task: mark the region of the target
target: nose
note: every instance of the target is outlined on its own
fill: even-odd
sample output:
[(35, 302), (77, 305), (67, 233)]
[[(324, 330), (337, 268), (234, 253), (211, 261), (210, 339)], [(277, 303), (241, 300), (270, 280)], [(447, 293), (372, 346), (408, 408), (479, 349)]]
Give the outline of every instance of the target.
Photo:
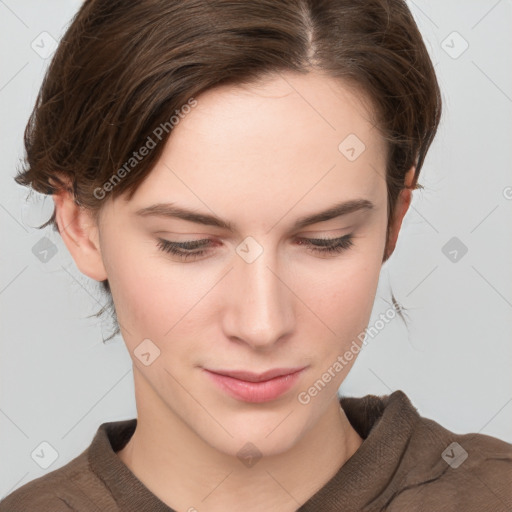
[(270, 250), (265, 250), (258, 258), (250, 263), (236, 256), (234, 266), (226, 283), (228, 299), (224, 319), (225, 334), (230, 338), (246, 344), (257, 350), (269, 350), (291, 333), (294, 327), (293, 294), (290, 289), (284, 274)]

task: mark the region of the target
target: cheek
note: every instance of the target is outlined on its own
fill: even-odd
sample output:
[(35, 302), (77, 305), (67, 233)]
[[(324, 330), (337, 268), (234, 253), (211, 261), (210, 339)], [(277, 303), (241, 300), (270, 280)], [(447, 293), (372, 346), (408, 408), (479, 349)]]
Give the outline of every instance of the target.
[(197, 316), (194, 310), (201, 310), (201, 300), (215, 283), (215, 276), (206, 276), (199, 271), (191, 272), (188, 265), (167, 260), (165, 254), (158, 252), (156, 246), (138, 241), (128, 242), (126, 238), (110, 246), (108, 252), (109, 265), (107, 269), (109, 280), (117, 315), (124, 338), (131, 350), (145, 338), (153, 339), (161, 345), (186, 329), (193, 329), (194, 325), (193, 321)]
[[(107, 270), (108, 278), (120, 325), (125, 341), (134, 343), (141, 337), (149, 337), (160, 331), (154, 321), (160, 319), (160, 323), (169, 323), (162, 313), (167, 304), (163, 299), (163, 293), (166, 289), (162, 282), (157, 259), (147, 254), (153, 249), (139, 240), (133, 239), (128, 236), (118, 237), (113, 233), (108, 245), (102, 249), (106, 255), (104, 259)], [(152, 333), (140, 332), (150, 325), (152, 326)], [(172, 311), (172, 305), (167, 303), (168, 311)], [(160, 325), (160, 330), (164, 328)]]
[[(338, 277), (331, 274), (328, 281), (322, 285), (311, 283), (309, 288), (303, 287), (303, 296), (307, 297), (309, 292), (308, 302), (313, 305), (312, 309), (317, 313), (321, 320), (335, 332), (337, 338), (341, 337), (345, 339), (356, 331), (364, 329), (370, 317), (378, 282), (379, 268), (371, 267), (362, 267), (358, 265), (340, 269)], [(312, 295), (311, 290), (315, 290)]]
[(324, 270), (320, 271), (320, 265), (310, 279), (302, 280), (298, 294), (311, 308), (319, 318), (318, 324), (324, 333), (323, 340), (330, 340), (327, 351), (338, 351), (342, 348), (351, 344), (367, 327), (373, 307), (378, 284), (381, 267), (381, 253), (384, 247), (384, 237), (368, 238), (364, 242), (360, 242), (356, 250), (330, 265), (326, 265)]

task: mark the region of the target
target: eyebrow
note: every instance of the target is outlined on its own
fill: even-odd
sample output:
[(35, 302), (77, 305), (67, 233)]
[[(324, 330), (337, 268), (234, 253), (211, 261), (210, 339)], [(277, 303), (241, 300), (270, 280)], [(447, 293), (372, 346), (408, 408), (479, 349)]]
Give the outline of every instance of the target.
[[(236, 228), (234, 224), (213, 215), (198, 212), (181, 207), (172, 203), (159, 203), (139, 209), (134, 214), (144, 217), (149, 216), (176, 218), (204, 225), (222, 228), (234, 232)], [(370, 210), (374, 208), (374, 204), (370, 201), (366, 199), (355, 199), (336, 204), (323, 211), (298, 218), (292, 226), (293, 230), (301, 229), (307, 226), (317, 223), (326, 221), (361, 210)]]

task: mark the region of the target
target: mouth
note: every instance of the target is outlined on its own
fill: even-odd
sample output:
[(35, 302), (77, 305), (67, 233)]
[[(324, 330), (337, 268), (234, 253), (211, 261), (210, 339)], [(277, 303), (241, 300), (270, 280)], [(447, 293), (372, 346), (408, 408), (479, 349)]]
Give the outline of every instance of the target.
[(283, 395), (293, 387), (296, 383), (306, 367), (296, 367), (292, 368), (278, 368), (259, 373), (235, 370), (211, 370), (203, 368), (203, 370), (214, 383), (222, 390), (234, 398), (245, 402), (258, 403), (271, 401), (276, 399)]

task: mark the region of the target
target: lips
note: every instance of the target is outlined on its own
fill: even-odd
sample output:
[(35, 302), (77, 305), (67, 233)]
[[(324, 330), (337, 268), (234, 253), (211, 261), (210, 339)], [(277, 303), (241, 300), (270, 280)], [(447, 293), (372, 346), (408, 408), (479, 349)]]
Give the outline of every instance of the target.
[(306, 367), (298, 367), (294, 368), (279, 368), (270, 370), (260, 373), (254, 373), (245, 371), (225, 370), (213, 370), (203, 369), (206, 374), (217, 386), (222, 391), (234, 398), (241, 401), (255, 403), (268, 402), (276, 399), (291, 389), (297, 382)]
[(255, 373), (244, 371), (216, 370), (208, 370), (210, 372), (248, 382), (263, 382), (278, 377), (292, 374), (305, 368), (306, 367), (295, 367), (293, 368), (279, 368), (273, 369), (260, 373)]

